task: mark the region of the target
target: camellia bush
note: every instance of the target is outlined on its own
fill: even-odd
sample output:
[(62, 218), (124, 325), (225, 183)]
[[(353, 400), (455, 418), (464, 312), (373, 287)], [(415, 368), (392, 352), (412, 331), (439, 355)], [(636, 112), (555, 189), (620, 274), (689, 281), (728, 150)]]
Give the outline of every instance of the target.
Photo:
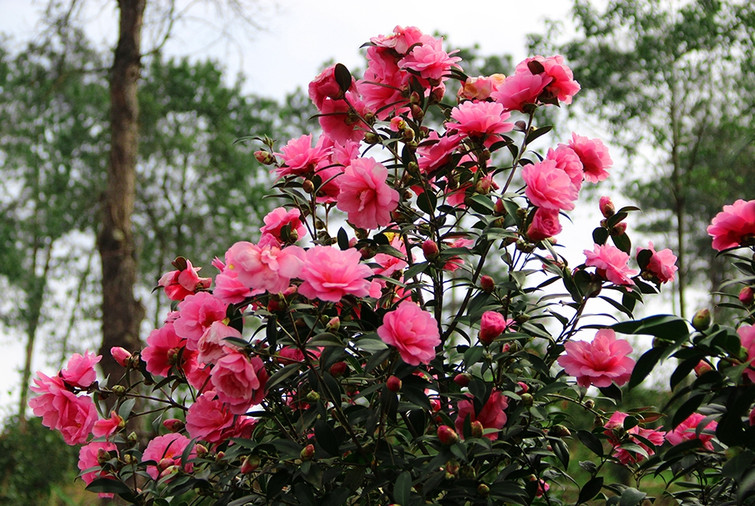
[[(575, 209), (581, 186), (597, 184), (609, 177), (612, 161), (603, 142), (575, 133), (561, 143), (545, 144), (550, 127), (536, 123), (541, 108), (568, 105), (580, 87), (561, 56), (535, 56), (520, 63), (512, 76), (467, 77), (458, 57), (418, 29), (397, 27), (391, 35), (374, 37), (366, 46), (367, 68), (358, 80), (340, 63), (325, 69), (308, 87), (323, 135), (304, 135), (277, 148), (265, 137), (255, 157), (278, 176), (272, 193), (282, 204), (265, 218), (259, 241), (230, 244), (223, 258), (201, 259), (218, 270), (214, 277), (203, 277), (191, 261), (179, 256), (158, 284), (175, 304), (164, 325), (151, 333), (143, 350), (112, 349), (125, 377), (97, 381), (94, 354), (75, 355), (58, 375), (37, 374), (30, 405), (46, 426), (60, 431), (68, 444), (81, 445), (79, 467), (90, 491), (139, 504), (578, 504), (596, 499), (626, 506), (668, 495), (681, 503), (720, 504), (753, 501), (755, 481), (754, 385), (755, 328), (753, 322), (755, 200), (726, 206), (709, 227), (714, 248), (729, 256), (741, 273), (739, 298), (727, 301), (742, 317), (726, 325), (711, 324), (709, 313), (700, 311), (691, 324), (668, 314), (635, 319), (632, 312), (675, 276), (675, 255), (650, 243), (632, 247), (626, 222), (634, 207), (616, 209), (609, 197), (600, 199), (601, 219), (578, 265), (569, 265), (560, 223)], [(671, 373), (667, 405), (618, 409), (622, 393), (640, 384), (662, 360)], [(152, 431), (147, 438), (125, 430), (126, 424), (142, 420)], [(626, 338), (645, 334), (649, 349), (634, 350)], [(626, 468), (624, 481), (607, 471)]]

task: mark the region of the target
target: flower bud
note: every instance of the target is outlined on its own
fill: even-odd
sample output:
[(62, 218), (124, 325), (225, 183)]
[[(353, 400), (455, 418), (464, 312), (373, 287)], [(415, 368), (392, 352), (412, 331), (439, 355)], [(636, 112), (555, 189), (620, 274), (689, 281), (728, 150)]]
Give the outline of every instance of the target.
[(483, 291), (487, 293), (492, 293), (495, 289), (495, 282), (492, 277), (486, 275), (480, 276), (480, 285)]
[(215, 461), (217, 462), (221, 462), (225, 457), (225, 453), (223, 451), (219, 451), (216, 455), (215, 457)]
[(477, 438), (483, 438), (484, 428), (481, 422), (476, 420), (471, 422), (471, 436)]
[(527, 393), (529, 390), (529, 386), (525, 383), (521, 381), (517, 382), (519, 388), (517, 389), (516, 393), (519, 394)]
[(584, 402), (584, 406), (588, 409), (593, 409), (595, 405), (594, 400), (590, 399), (588, 399)]
[(506, 212), (506, 211), (503, 200), (499, 198), (500, 199), (497, 199), (494, 205), (494, 214), (498, 216), (505, 216)]
[(743, 305), (748, 306), (752, 305), (755, 298), (755, 292), (752, 287), (747, 286), (742, 289), (739, 294), (738, 297), (740, 301)]
[(306, 400), (311, 403), (315, 403), (319, 401), (320, 400), (320, 396), (318, 392), (314, 391), (310, 391), (306, 396)]
[(392, 374), (386, 381), (386, 385), (387, 389), (395, 393), (400, 391), (402, 386), (402, 380)]
[(178, 472), (178, 467), (174, 465), (172, 465), (161, 471), (158, 478), (161, 479), (165, 478), (165, 477)]
[(568, 428), (561, 424), (557, 424), (552, 426), (548, 432), (548, 434), (554, 437), (558, 437), (560, 438), (567, 437), (571, 435), (571, 433)]
[(445, 476), (446, 479), (452, 479), (458, 475), (460, 468), (459, 463), (455, 460), (448, 460), (444, 466)]
[(300, 453), (300, 457), (302, 461), (308, 461), (312, 459), (314, 455), (315, 451), (314, 445), (312, 444), (308, 444), (302, 449)]
[(340, 328), (340, 320), (338, 316), (332, 318), (327, 322), (326, 327), (327, 330), (333, 332), (337, 332)]
[(437, 243), (430, 239), (426, 239), (422, 244), (422, 250), (424, 255), (427, 260), (433, 260), (439, 256), (439, 249)]
[(605, 218), (609, 218), (615, 214), (615, 207), (613, 203), (610, 198), (611, 197), (606, 196), (602, 196), (599, 201), (599, 205), (600, 211)]
[(164, 458), (159, 461), (157, 466), (161, 471), (166, 469), (174, 465), (174, 460), (171, 458)]
[(258, 162), (264, 165), (271, 165), (275, 163), (275, 158), (273, 154), (267, 151), (259, 150), (254, 152), (255, 157)]
[(534, 402), (534, 399), (532, 395), (528, 393), (524, 393), (522, 394), (521, 395), (521, 400), (524, 406), (532, 406)]
[(99, 448), (97, 451), (97, 462), (101, 465), (110, 460), (110, 453), (106, 450), (103, 448)]
[(694, 368), (695, 375), (699, 377), (708, 372), (713, 370), (712, 366), (707, 362), (703, 360), (700, 360), (700, 361)]
[(445, 446), (450, 446), (458, 442), (459, 438), (455, 430), (450, 427), (446, 425), (440, 425), (437, 430), (437, 435), (440, 442)]
[(372, 145), (380, 143), (380, 136), (376, 134), (373, 132), (366, 132), (364, 138), (364, 142)]
[(119, 396), (123, 396), (126, 392), (126, 387), (122, 385), (115, 385), (111, 388), (112, 392)]
[(343, 361), (340, 361), (335, 363), (330, 367), (329, 371), (331, 375), (335, 377), (339, 377), (343, 375), (347, 368), (347, 363)]
[(477, 490), (478, 494), (484, 497), (488, 496), (490, 491), (489, 486), (483, 483), (482, 483), (478, 485)]
[(129, 359), (133, 356), (130, 352), (125, 349), (121, 347), (112, 347), (110, 351), (113, 358), (120, 366), (124, 367), (128, 367), (129, 363)]
[(255, 471), (259, 466), (261, 462), (260, 458), (257, 456), (249, 456), (244, 459), (241, 466), (240, 471), (243, 474), (249, 474)]
[(138, 434), (137, 436), (136, 432), (132, 431), (127, 437), (128, 442), (131, 443), (138, 443), (139, 439)]
[(163, 421), (163, 426), (170, 431), (175, 433), (181, 431), (185, 426), (184, 422), (178, 419), (173, 418), (167, 419)]
[(463, 388), (468, 386), (470, 382), (471, 378), (471, 376), (467, 373), (460, 373), (455, 376), (453, 380), (456, 384)]
[(311, 180), (307, 179), (302, 183), (302, 190), (306, 193), (310, 194), (314, 193), (315, 189), (314, 183)]
[(200, 444), (196, 444), (195, 447), (196, 452), (197, 456), (201, 458), (207, 455), (208, 454), (208, 450), (204, 445)]
[(706, 308), (698, 311), (694, 316), (692, 320), (692, 325), (695, 330), (701, 331), (705, 330), (710, 326), (711, 322), (711, 315), (709, 310)]
[(620, 222), (613, 227), (610, 232), (612, 236), (620, 236), (625, 234), (627, 227), (627, 226), (626, 222)]

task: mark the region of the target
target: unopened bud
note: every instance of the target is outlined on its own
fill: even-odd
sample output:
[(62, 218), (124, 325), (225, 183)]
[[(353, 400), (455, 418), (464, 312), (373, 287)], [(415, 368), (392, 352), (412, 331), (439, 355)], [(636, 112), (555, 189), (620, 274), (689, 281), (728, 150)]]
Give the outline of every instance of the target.
[(534, 399), (532, 395), (528, 393), (525, 393), (521, 394), (521, 400), (523, 405), (528, 406), (532, 406), (534, 401)]
[(171, 458), (164, 458), (159, 461), (157, 466), (161, 471), (166, 469), (169, 467), (174, 465), (174, 460)]
[(326, 327), (328, 331), (337, 332), (340, 328), (340, 321), (339, 317), (333, 317), (327, 322)]
[(112, 347), (110, 351), (113, 358), (120, 366), (124, 367), (128, 367), (129, 363), (129, 359), (133, 356), (130, 352), (125, 349), (121, 347)]
[(445, 476), (448, 480), (458, 475), (460, 468), (459, 463), (455, 460), (450, 460), (446, 462), (444, 468), (445, 472)]
[(364, 142), (372, 145), (380, 143), (380, 136), (376, 134), (373, 132), (366, 132), (364, 138)]
[(158, 479), (162, 479), (172, 474), (174, 474), (178, 472), (178, 467), (174, 465), (171, 465), (163, 470), (159, 475)]
[(625, 234), (627, 227), (627, 226), (626, 222), (621, 222), (613, 226), (610, 232), (612, 236), (617, 237)]
[(329, 371), (331, 375), (335, 377), (339, 377), (343, 375), (347, 368), (347, 363), (343, 361), (340, 361), (335, 363), (330, 367)]
[(560, 438), (567, 437), (571, 435), (571, 433), (568, 428), (561, 424), (556, 424), (549, 429), (548, 434), (554, 437), (558, 437)]
[(225, 458), (225, 454), (223, 451), (219, 451), (216, 455), (215, 457), (215, 461), (219, 463), (220, 462)]
[(172, 432), (178, 432), (182, 430), (185, 426), (184, 422), (178, 419), (172, 418), (171, 419), (167, 419), (163, 421), (163, 426), (167, 429)]
[(742, 289), (739, 294), (738, 297), (740, 301), (743, 305), (748, 306), (752, 305), (755, 298), (755, 292), (752, 287), (747, 286)]
[(425, 112), (424, 111), (419, 105), (413, 104), (410, 106), (411, 114), (415, 121), (420, 122), (424, 119)]
[(119, 396), (123, 396), (126, 392), (126, 387), (122, 385), (114, 385), (111, 389), (113, 393), (114, 393)]
[(588, 399), (584, 402), (584, 406), (589, 409), (593, 409), (595, 405), (594, 400), (590, 399)]
[(196, 444), (194, 448), (195, 448), (197, 456), (201, 458), (206, 456), (208, 454), (208, 450), (204, 445), (200, 444)]
[(426, 239), (422, 244), (422, 250), (424, 255), (426, 259), (431, 260), (436, 259), (439, 255), (439, 249), (437, 243), (430, 239)]
[(312, 444), (308, 444), (302, 449), (300, 453), (300, 457), (302, 461), (308, 461), (312, 459), (314, 455), (315, 451), (314, 445)]
[(386, 385), (387, 389), (395, 393), (400, 391), (402, 386), (402, 380), (392, 374), (386, 381)]
[(127, 437), (128, 442), (131, 443), (137, 443), (139, 440), (138, 435), (135, 433), (137, 432), (132, 431)]
[(245, 458), (242, 463), (240, 470), (241, 474), (249, 474), (255, 471), (259, 466), (261, 462), (260, 458), (257, 456), (251, 456)]
[(699, 360), (701, 361), (694, 367), (694, 371), (697, 377), (701, 376), (704, 374), (713, 370), (712, 366), (707, 362), (703, 360)]
[(495, 289), (495, 282), (492, 277), (487, 275), (484, 275), (480, 277), (479, 283), (480, 281), (480, 286), (484, 292), (488, 293), (492, 293)]
[(99, 448), (97, 451), (97, 461), (99, 464), (103, 464), (109, 460), (110, 460), (110, 453), (106, 450), (103, 448)]
[(414, 130), (410, 128), (405, 128), (402, 132), (402, 140), (406, 142), (410, 142), (414, 140), (415, 136)]
[(524, 253), (528, 253), (532, 252), (535, 248), (535, 246), (527, 241), (522, 240), (524, 239), (520, 239), (516, 241), (516, 249), (523, 252)]
[(445, 446), (450, 446), (458, 442), (459, 438), (458, 435), (454, 429), (446, 425), (440, 425), (437, 430), (437, 435), (440, 442)]
[(613, 203), (610, 198), (611, 197), (606, 196), (602, 196), (599, 201), (599, 205), (600, 211), (605, 218), (609, 218), (615, 214), (615, 207)]
[(478, 494), (484, 497), (488, 496), (490, 492), (489, 486), (483, 483), (482, 483), (478, 485), (477, 490)]
[(706, 330), (710, 326), (711, 322), (711, 316), (710, 311), (706, 308), (697, 311), (692, 320), (692, 325), (695, 330), (701, 331)]
[(483, 424), (479, 421), (476, 420), (471, 422), (471, 435), (472, 437), (479, 438), (483, 437), (484, 429)]
[(467, 373), (460, 373), (455, 376), (453, 380), (456, 384), (463, 388), (468, 386), (471, 380), (471, 376)]
[(314, 391), (310, 391), (306, 396), (306, 400), (311, 403), (314, 403), (319, 401), (320, 400), (320, 396), (318, 392)]
[(311, 180), (307, 179), (302, 183), (302, 188), (305, 193), (311, 194), (315, 191), (315, 187), (313, 182)]
[(506, 213), (506, 211), (503, 200), (499, 198), (500, 199), (497, 199), (494, 205), (494, 214), (498, 216), (504, 216)]
[(275, 158), (273, 154), (267, 151), (259, 150), (254, 152), (255, 157), (258, 162), (264, 165), (271, 165), (275, 163)]

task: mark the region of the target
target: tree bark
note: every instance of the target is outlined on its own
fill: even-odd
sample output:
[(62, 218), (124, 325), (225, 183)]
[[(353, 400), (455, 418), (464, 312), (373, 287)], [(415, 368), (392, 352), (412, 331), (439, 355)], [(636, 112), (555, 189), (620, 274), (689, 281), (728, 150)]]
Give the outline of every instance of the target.
[(110, 386), (123, 376), (123, 369), (111, 358), (110, 347), (119, 346), (134, 352), (140, 348), (139, 328), (144, 315), (144, 308), (133, 294), (137, 276), (137, 261), (132, 226), (132, 217), (135, 195), (136, 168), (138, 148), (138, 130), (139, 110), (137, 96), (137, 86), (140, 73), (141, 31), (146, 0), (119, 0), (119, 39), (115, 52), (110, 78), (110, 116), (111, 140), (106, 188), (103, 199), (101, 228), (98, 235), (98, 246), (102, 267), (102, 322), (103, 338), (100, 353), (103, 357), (100, 364), (106, 377), (110, 377)]

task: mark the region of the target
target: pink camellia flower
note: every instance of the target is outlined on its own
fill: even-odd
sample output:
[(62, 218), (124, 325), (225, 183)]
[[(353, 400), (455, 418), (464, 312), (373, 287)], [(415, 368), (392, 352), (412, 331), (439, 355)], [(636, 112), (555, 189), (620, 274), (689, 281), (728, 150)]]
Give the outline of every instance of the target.
[(446, 123), (446, 128), (457, 132), (463, 137), (470, 137), (476, 139), (497, 140), (501, 134), (512, 130), (514, 125), (505, 121), (510, 116), (510, 112), (505, 112), (502, 104), (491, 102), (478, 102), (466, 101), (454, 108), (451, 113), (451, 117), (455, 122)]
[(291, 278), (297, 277), (302, 264), (301, 259), (303, 252), (301, 248), (294, 246), (280, 248), (275, 245), (257, 245), (244, 241), (240, 241), (231, 246), (225, 255), (227, 264), (226, 268), (235, 272), (238, 280), (254, 291), (263, 290), (273, 293), (280, 293), (289, 287)]
[(187, 472), (191, 472), (194, 468), (191, 462), (196, 456), (196, 449), (192, 449), (187, 462), (182, 462), (181, 458), (184, 451), (191, 442), (187, 437), (177, 433), (172, 433), (156, 437), (149, 442), (142, 455), (142, 462), (153, 461), (159, 465), (148, 465), (146, 471), (153, 479), (157, 479), (161, 473), (171, 466), (182, 468)]
[(265, 225), (259, 230), (264, 234), (269, 234), (276, 238), (279, 242), (283, 243), (282, 232), (283, 227), (288, 226), (293, 236), (294, 240), (303, 238), (306, 234), (306, 229), (301, 220), (301, 214), (299, 209), (295, 209), (287, 210), (282, 207), (278, 207), (266, 215), (263, 219)]
[(391, 239), (390, 244), (391, 246), (401, 252), (405, 256), (401, 258), (383, 253), (378, 253), (373, 257), (373, 261), (379, 265), (372, 270), (376, 274), (388, 277), (395, 273), (404, 269), (408, 264), (404, 259), (406, 254), (405, 245), (398, 234)]
[(306, 175), (313, 172), (319, 163), (326, 159), (329, 153), (329, 149), (324, 146), (322, 138), (319, 139), (315, 147), (312, 147), (312, 135), (308, 134), (289, 141), (286, 145), (281, 148), (281, 153), (276, 153), (282, 157), (284, 165), (277, 169), (278, 176), (281, 177), (288, 175)]
[(664, 249), (658, 252), (655, 251), (653, 243), (649, 242), (647, 248), (637, 248), (637, 255), (643, 250), (649, 250), (652, 254), (649, 262), (645, 269), (649, 275), (660, 283), (665, 283), (674, 280), (678, 267), (675, 265), (677, 258), (670, 249)]
[[(623, 431), (623, 423), (628, 414), (616, 411), (610, 418), (606, 424), (604, 434), (608, 435), (608, 440), (614, 447), (614, 451), (613, 456), (617, 458), (623, 465), (640, 462), (646, 457), (643, 454), (625, 449), (620, 447), (621, 441), (613, 430), (619, 429), (619, 432)], [(664, 433), (661, 431), (643, 428), (636, 425), (627, 431), (630, 442), (636, 444), (644, 450), (648, 456), (655, 454), (654, 449), (647, 445), (644, 440), (649, 441), (655, 447), (662, 446), (664, 439)], [(636, 435), (644, 439), (633, 437)]]
[(490, 76), (468, 77), (461, 86), (457, 94), (459, 99), (476, 100), (486, 100), (491, 97), (492, 93), (498, 91), (505, 81), (506, 76), (502, 74), (493, 74)]
[(386, 36), (380, 35), (369, 39), (376, 47), (390, 49), (399, 55), (403, 55), (407, 53), (411, 47), (422, 41), (423, 34), (418, 28), (411, 26), (407, 27), (395, 26), (393, 33)]
[(527, 237), (534, 243), (559, 234), (562, 229), (559, 220), (559, 211), (554, 209), (537, 208), (532, 221), (527, 230)]
[(90, 433), (94, 424), (98, 417), (96, 409), (91, 398), (87, 396), (77, 396), (68, 390), (60, 377), (49, 377), (38, 371), (34, 386), (30, 387), (32, 391), (40, 395), (31, 399), (28, 403), (35, 415), (42, 418), (42, 424), (51, 429), (58, 430), (62, 435), (65, 442), (70, 445), (83, 444)]
[(386, 344), (396, 347), (403, 361), (410, 365), (428, 364), (435, 356), (435, 347), (440, 344), (440, 338), (438, 324), (431, 314), (423, 310), (416, 304), (407, 299), (399, 304), (395, 310), (385, 314), (382, 325), (377, 329), (377, 333)]
[(208, 391), (199, 396), (194, 403), (190, 406), (186, 415), (186, 429), (189, 435), (193, 439), (201, 439), (211, 443), (219, 443), (226, 440), (230, 435), (233, 429), (234, 416), (225, 404), (218, 399), (215, 391)]
[(131, 359), (132, 355), (129, 351), (121, 347), (112, 347), (110, 351), (113, 358), (120, 366), (125, 367), (127, 366), (129, 359)]
[(693, 413), (676, 427), (672, 430), (666, 433), (666, 440), (673, 445), (677, 445), (683, 442), (698, 439), (702, 442), (704, 448), (712, 451), (714, 449), (711, 440), (713, 439), (718, 423), (710, 419), (705, 426), (701, 428), (698, 436), (698, 429), (706, 417), (698, 413)]
[(363, 120), (369, 110), (368, 106), (362, 99), (358, 93), (349, 91), (345, 95), (345, 100), (336, 100), (328, 99), (324, 100), (320, 110), (321, 114), (317, 119), (325, 134), (337, 142), (343, 144), (349, 141), (360, 141), (364, 136), (367, 127)]
[[(322, 103), (327, 99), (337, 99), (342, 98), (343, 93), (335, 78), (335, 64), (328, 67), (319, 74), (313, 81), (309, 83), (308, 90), (309, 97), (318, 110), (322, 107)], [(356, 90), (356, 83), (352, 76), (352, 83), (349, 89)]]
[(404, 96), (403, 91), (408, 88), (411, 75), (408, 71), (399, 68), (398, 61), (400, 57), (393, 50), (377, 46), (367, 48), (367, 57), (368, 65), (362, 80), (358, 81), (357, 88), (367, 108), (373, 111), (379, 119), (384, 120), (391, 115), (407, 109), (408, 97)]
[(398, 63), (400, 68), (411, 70), (417, 73), (422, 81), (431, 85), (437, 85), (444, 80), (448, 78), (451, 68), (458, 67), (457, 62), (461, 61), (461, 57), (451, 56), (455, 51), (450, 54), (445, 52), (442, 47), (442, 39), (425, 35), (421, 37), (421, 44), (416, 46), (402, 59)]
[(598, 245), (596, 244), (593, 251), (585, 250), (586, 260), (585, 265), (596, 267), (598, 275), (617, 285), (633, 285), (632, 281), (630, 277), (635, 275), (639, 272), (631, 269), (628, 266), (629, 255), (618, 249), (617, 247), (609, 245)]
[[(455, 271), (459, 268), (464, 264), (464, 260), (459, 256), (453, 256), (447, 260), (443, 267), (444, 270), (451, 272)], [(447, 246), (449, 248), (469, 248), (474, 245), (475, 241), (473, 240), (462, 237), (456, 239)]]
[(615, 207), (610, 197), (606, 196), (601, 196), (599, 200), (599, 208), (602, 214), (606, 219), (612, 216), (616, 213)]
[(607, 170), (611, 167), (613, 162), (605, 145), (598, 139), (592, 139), (572, 133), (572, 139), (568, 145), (578, 156), (582, 163), (584, 168), (584, 178), (588, 181), (594, 183), (604, 180), (609, 176)]
[(610, 329), (601, 329), (596, 334), (592, 342), (576, 341), (567, 341), (564, 346), (566, 353), (558, 358), (558, 362), (568, 375), (575, 376), (580, 386), (587, 387), (591, 385), (598, 387), (607, 387), (614, 383), (619, 387), (628, 382), (636, 361), (627, 356), (632, 352), (632, 347), (626, 340), (616, 339), (614, 331)]
[(179, 337), (186, 339), (186, 347), (190, 350), (196, 350), (198, 342), (204, 332), (213, 322), (222, 320), (226, 317), (227, 305), (208, 292), (200, 292), (187, 296), (178, 306), (178, 310), (181, 316), (174, 322), (174, 330)]
[(257, 356), (250, 358), (240, 352), (231, 349), (227, 354), (217, 361), (210, 374), (210, 380), (220, 400), (228, 405), (231, 412), (235, 414), (244, 414), (250, 406), (261, 402), (265, 394), (265, 385), (268, 378), (268, 374), (261, 359)]
[(579, 191), (565, 171), (557, 167), (556, 161), (546, 159), (539, 163), (526, 165), (522, 170), (522, 176), (526, 184), (525, 193), (533, 205), (543, 208), (555, 210), (574, 210), (574, 202), (578, 197)]
[(388, 225), (391, 221), (391, 212), (398, 208), (399, 195), (397, 191), (389, 186), (386, 182), (388, 172), (386, 168), (372, 158), (360, 158), (353, 161), (339, 178), (340, 192), (337, 199), (337, 208), (348, 213), (348, 221), (358, 228), (373, 229)]
[(570, 104), (574, 95), (581, 89), (580, 85), (573, 79), (573, 74), (570, 68), (565, 65), (563, 56), (557, 55), (550, 57), (544, 57), (539, 55), (526, 59), (518, 64), (516, 68), (516, 73), (533, 74), (531, 62), (537, 62), (542, 66), (544, 74), (552, 79), (545, 88), (548, 94), (555, 99), (566, 104)]
[(507, 110), (513, 110), (522, 111), (527, 104), (536, 104), (538, 97), (543, 91), (548, 84), (552, 82), (552, 78), (545, 74), (517, 73), (507, 77), (504, 82), (491, 96)]
[(211, 278), (200, 278), (197, 273), (202, 267), (193, 267), (189, 260), (185, 258), (186, 266), (184, 269), (171, 271), (164, 274), (158, 281), (158, 286), (163, 287), (166, 294), (171, 300), (181, 301), (187, 296), (200, 290), (209, 288), (211, 284)]
[(755, 200), (746, 201), (739, 199), (731, 205), (723, 205), (723, 211), (718, 213), (707, 228), (707, 233), (713, 238), (712, 247), (719, 251), (737, 247), (755, 245)]
[(146, 362), (146, 370), (152, 374), (165, 377), (169, 376), (171, 367), (176, 366), (181, 367), (185, 364), (189, 357), (190, 351), (185, 349), (186, 343), (186, 339), (180, 337), (175, 333), (174, 323), (166, 323), (161, 327), (152, 331), (147, 339), (147, 346), (142, 350), (141, 355), (142, 359)]
[(489, 344), (499, 336), (515, 322), (511, 319), (507, 319), (502, 315), (496, 311), (487, 311), (483, 313), (480, 324), (479, 340), (485, 344)]
[(420, 170), (426, 175), (445, 165), (451, 158), (452, 153), (459, 146), (461, 138), (457, 135), (447, 135), (440, 138), (436, 131), (432, 130), (426, 139), (421, 142), (417, 149), (417, 157)]
[(67, 384), (80, 388), (88, 388), (96, 379), (96, 372), (94, 367), (103, 357), (87, 351), (83, 356), (75, 352), (71, 358), (70, 358), (65, 368), (61, 370), (60, 375)]
[(755, 382), (755, 326), (747, 325), (742, 325), (736, 330), (740, 338), (741, 346), (747, 349), (747, 359), (752, 362), (749, 367), (743, 373), (753, 382)]
[(549, 149), (545, 159), (556, 161), (556, 167), (565, 171), (570, 178), (573, 185), (580, 191), (584, 177), (584, 171), (582, 162), (576, 152), (567, 146), (563, 145), (559, 145), (556, 149)]
[(118, 415), (115, 411), (111, 411), (110, 418), (102, 419), (96, 421), (93, 426), (92, 433), (95, 437), (104, 437), (108, 438), (120, 429), (125, 428), (125, 422), (123, 418)]
[[(253, 291), (238, 279), (238, 273), (232, 269), (226, 268), (226, 263), (216, 257), (213, 261), (213, 265), (221, 271), (215, 278), (215, 288), (212, 295), (217, 299), (226, 304), (235, 304), (243, 301), (247, 298), (258, 293), (265, 293), (261, 290)], [(228, 260), (226, 254), (226, 262)]]
[(346, 295), (353, 295), (357, 297), (364, 297), (370, 294), (370, 282), (367, 278), (373, 274), (369, 266), (360, 263), (361, 255), (356, 249), (340, 250), (332, 247), (320, 246), (315, 246), (306, 251), (304, 258), (304, 263), (299, 277), (304, 281), (299, 287), (298, 292), (309, 299), (319, 299), (324, 301), (337, 302)]
[(228, 337), (242, 338), (241, 333), (236, 329), (227, 325), (222, 321), (214, 321), (205, 331), (199, 340), (197, 349), (198, 353), (197, 361), (207, 364), (213, 364), (219, 359), (226, 354), (225, 348), (231, 345), (224, 339)]
[[(475, 413), (474, 402), (470, 399), (457, 401), (458, 413), (455, 422), (456, 429), (459, 434), (463, 434), (464, 422), (468, 416), (471, 422), (479, 421), (485, 429), (495, 429), (500, 430), (505, 424), (507, 420), (505, 410), (508, 406), (508, 400), (499, 390), (493, 390), (484, 406), (482, 408), (479, 413)], [(498, 440), (498, 432), (493, 432), (484, 435), (492, 441)]]
[[(101, 465), (100, 458), (108, 458), (109, 452), (117, 451), (116, 444), (109, 442), (92, 442), (81, 447), (77, 466), (80, 471), (84, 471)], [(82, 474), (80, 478), (88, 485), (97, 478), (107, 478), (111, 477), (110, 472), (93, 470)], [(99, 493), (99, 498), (113, 498), (115, 494), (109, 493)]]

